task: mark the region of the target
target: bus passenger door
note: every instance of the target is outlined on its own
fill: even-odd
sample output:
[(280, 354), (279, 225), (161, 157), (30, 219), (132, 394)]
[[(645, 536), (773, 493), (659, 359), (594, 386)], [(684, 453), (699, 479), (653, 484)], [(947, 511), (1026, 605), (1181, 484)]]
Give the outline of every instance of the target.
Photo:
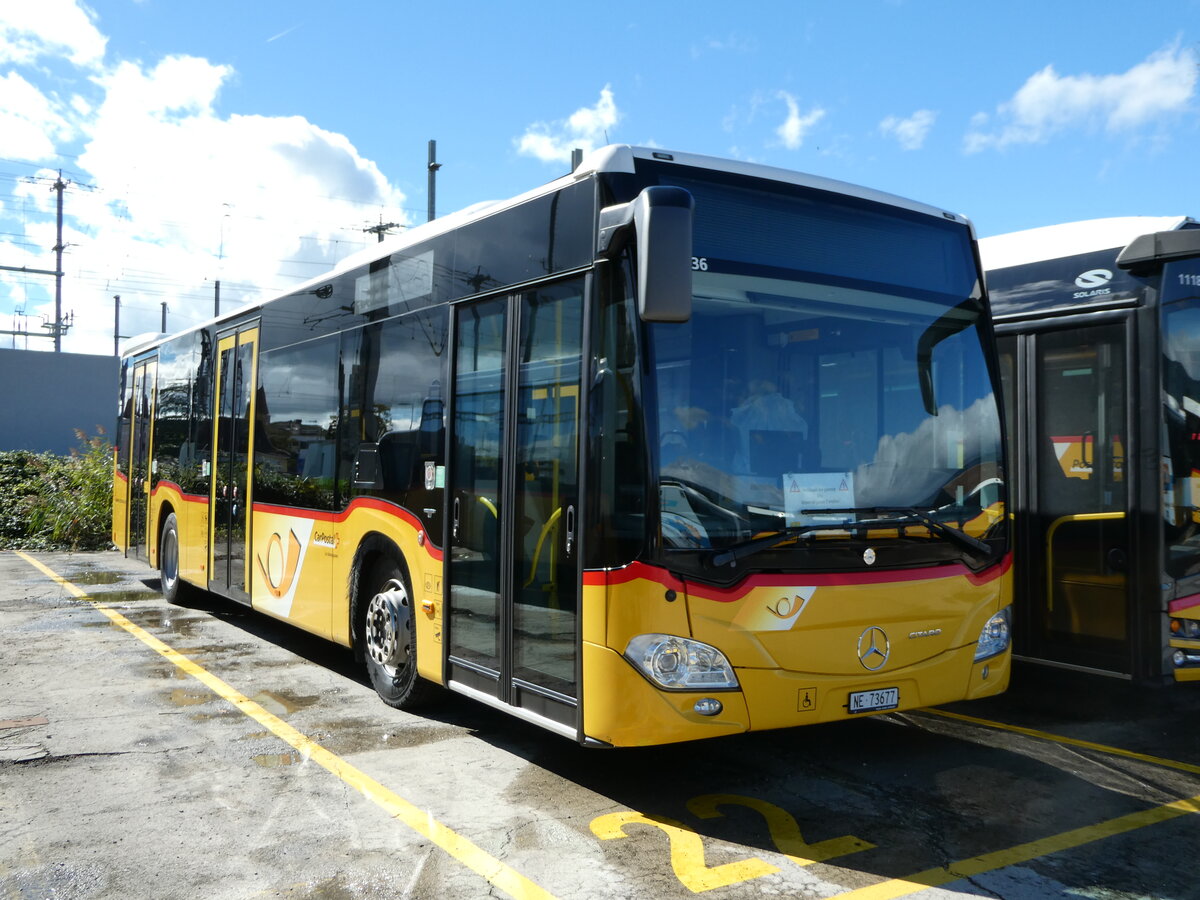
[(562, 725), (562, 732), (574, 734), (577, 723), (577, 611), (579, 591), (578, 447), (583, 279), (460, 307), (456, 311), (456, 351), (449, 482), (450, 551), (447, 555), (449, 672), (452, 683)]
[[(1017, 655), (1090, 669), (1126, 674), (1132, 671), (1128, 592), (1132, 565), (1127, 463), (1128, 413), (1126, 367), (1126, 322), (1026, 334), (1025, 379), (1016, 392), (1016, 408), (1026, 399), (1025, 420), (1018, 429), (1010, 410), (1009, 431), (1024, 434), (1023, 509), (1019, 511), (1017, 525), (1018, 548)], [(1011, 379), (1011, 362), (1002, 368)]]
[(254, 408), (257, 379), (256, 372), (258, 329), (254, 326), (218, 335), (215, 406), (213, 420), (213, 464), (210, 487), (210, 589), (249, 604), (247, 552), (253, 445)]
[(156, 400), (156, 388), (157, 360), (149, 360), (136, 364), (133, 374), (133, 404), (131, 428), (128, 498), (129, 517), (128, 546), (138, 559), (149, 562), (149, 517), (153, 459), (153, 423)]

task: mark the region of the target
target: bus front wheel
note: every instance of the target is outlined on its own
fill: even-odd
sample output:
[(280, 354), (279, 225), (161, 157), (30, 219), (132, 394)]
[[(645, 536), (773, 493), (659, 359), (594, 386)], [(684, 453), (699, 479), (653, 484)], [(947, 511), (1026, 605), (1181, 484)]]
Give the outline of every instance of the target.
[(170, 604), (180, 603), (185, 586), (179, 575), (179, 532), (177, 519), (175, 513), (170, 513), (164, 522), (159, 542), (158, 555), (161, 589), (165, 600)]
[(418, 676), (416, 662), (416, 627), (412, 596), (405, 573), (394, 559), (384, 558), (373, 566), (366, 581), (366, 590), (362, 609), (360, 631), (366, 668), (372, 685), (385, 703), (396, 708), (408, 710), (420, 707), (435, 699), (439, 687)]

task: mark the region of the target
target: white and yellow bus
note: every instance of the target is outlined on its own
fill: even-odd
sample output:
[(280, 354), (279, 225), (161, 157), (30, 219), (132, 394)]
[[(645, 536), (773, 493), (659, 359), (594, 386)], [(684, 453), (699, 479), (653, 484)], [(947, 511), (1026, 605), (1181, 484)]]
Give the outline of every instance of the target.
[(521, 197), (438, 219), (373, 246), (298, 289), (179, 334), (133, 343), (124, 355), (114, 501), (115, 544), (159, 569), (166, 598), (201, 587), (354, 649), (385, 703), (413, 709), (449, 688), (587, 745), (648, 745), (836, 720), (996, 694), (1008, 684), (1011, 584), (997, 362), (972, 226), (958, 215), (861, 188), (774, 168), (617, 145), (594, 152), (568, 176)]

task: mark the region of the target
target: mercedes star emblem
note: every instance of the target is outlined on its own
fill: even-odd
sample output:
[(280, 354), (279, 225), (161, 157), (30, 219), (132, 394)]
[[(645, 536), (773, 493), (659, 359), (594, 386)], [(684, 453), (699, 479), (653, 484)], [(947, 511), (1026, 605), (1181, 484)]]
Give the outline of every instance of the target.
[(886, 633), (879, 626), (870, 626), (862, 632), (858, 641), (858, 656), (862, 665), (868, 670), (876, 671), (883, 667), (889, 658), (890, 646)]

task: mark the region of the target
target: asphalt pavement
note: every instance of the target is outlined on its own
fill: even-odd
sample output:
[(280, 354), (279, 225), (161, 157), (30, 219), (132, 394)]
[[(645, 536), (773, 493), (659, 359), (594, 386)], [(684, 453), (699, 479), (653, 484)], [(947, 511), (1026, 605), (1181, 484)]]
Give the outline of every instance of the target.
[(200, 594), (180, 608), (163, 602), (155, 572), (114, 552), (77, 554), (0, 552), (0, 898), (226, 898), (663, 897), (1058, 898), (1065, 900), (1186, 900), (1200, 897), (1200, 685), (1147, 686), (1019, 663), (1008, 694), (972, 704), (660, 748), (592, 751), (454, 695), (420, 717), (383, 706), (344, 650), (232, 603)]

